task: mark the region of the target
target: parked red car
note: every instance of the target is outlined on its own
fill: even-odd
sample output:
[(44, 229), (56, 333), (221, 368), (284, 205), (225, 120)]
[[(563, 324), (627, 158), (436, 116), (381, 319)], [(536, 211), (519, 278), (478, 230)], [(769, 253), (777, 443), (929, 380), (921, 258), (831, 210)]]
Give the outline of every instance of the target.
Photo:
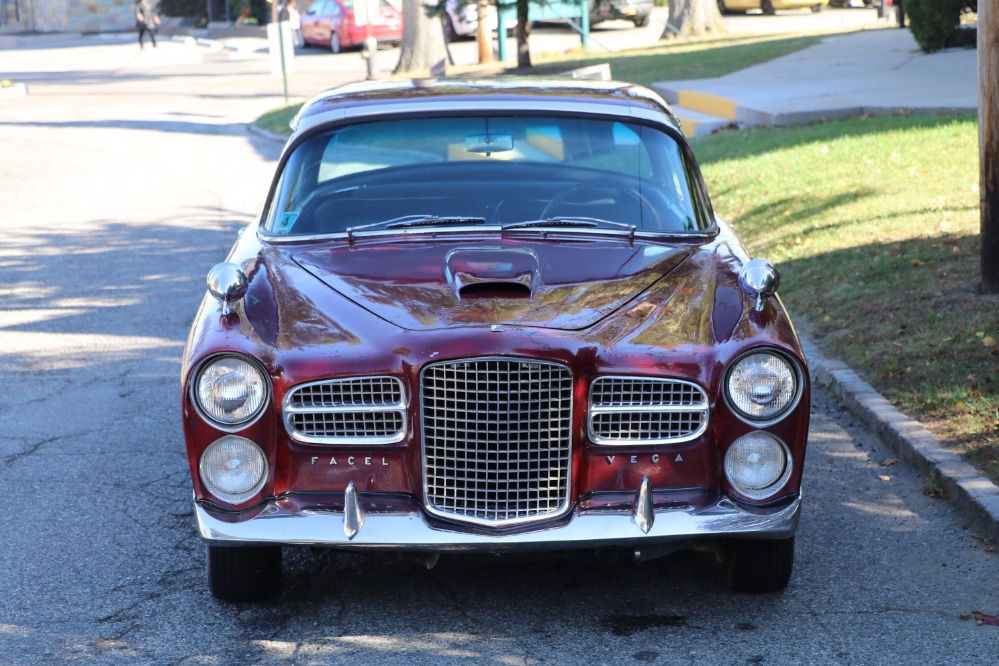
[[(354, 0), (316, 0), (300, 18), (300, 23), (304, 44), (328, 47), (334, 53), (339, 53), (343, 49), (360, 46), (368, 35), (368, 26), (358, 26), (355, 21)], [(385, 0), (378, 0), (378, 10), (370, 24), (371, 35), (380, 43), (397, 43), (402, 40), (403, 24), (401, 12), (394, 6)]]
[(750, 258), (728, 224), (716, 218), (693, 154), (668, 106), (650, 90), (623, 83), (498, 78), (490, 81), (431, 79), (356, 84), (327, 91), (303, 105), (277, 167), (263, 213), (208, 276), (209, 291), (194, 321), (182, 369), (182, 412), (198, 528), (207, 545), (211, 594), (235, 602), (277, 593), (285, 546), (419, 554), (432, 566), (441, 552), (517, 553), (616, 550), (640, 560), (662, 556), (697, 540), (716, 544), (731, 589), (754, 592), (780, 590), (791, 578), (809, 419), (809, 378), (804, 355), (777, 291), (778, 273), (767, 261)]

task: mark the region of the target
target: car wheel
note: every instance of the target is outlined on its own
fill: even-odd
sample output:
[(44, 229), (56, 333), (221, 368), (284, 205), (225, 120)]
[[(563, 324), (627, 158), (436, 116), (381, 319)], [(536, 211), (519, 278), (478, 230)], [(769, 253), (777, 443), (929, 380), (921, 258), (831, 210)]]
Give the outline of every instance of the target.
[(730, 11), (727, 6), (724, 0), (717, 0), (717, 4), (720, 14), (726, 15), (730, 13)]
[(787, 586), (792, 572), (794, 556), (794, 537), (784, 539), (726, 539), (721, 542), (721, 559), (726, 586), (734, 592), (757, 593), (778, 592)]
[(220, 600), (230, 602), (242, 602), (262, 600), (275, 595), (279, 590), (282, 567), (282, 552), (280, 546), (252, 547), (224, 547), (208, 545), (207, 550), (207, 565), (209, 588), (212, 596)]
[(649, 22), (649, 16), (641, 16), (643, 17), (638, 17), (633, 20), (633, 23), (636, 28), (641, 28), (647, 26)]
[(775, 10), (773, 4), (771, 0), (761, 0), (761, 9), (763, 14), (770, 15), (775, 15)]
[(330, 49), (332, 53), (336, 54), (340, 53), (342, 49), (340, 39), (336, 31), (331, 33), (330, 40)]
[(814, 13), (822, 12), (825, 8), (825, 4), (815, 4), (810, 7), (811, 11)]

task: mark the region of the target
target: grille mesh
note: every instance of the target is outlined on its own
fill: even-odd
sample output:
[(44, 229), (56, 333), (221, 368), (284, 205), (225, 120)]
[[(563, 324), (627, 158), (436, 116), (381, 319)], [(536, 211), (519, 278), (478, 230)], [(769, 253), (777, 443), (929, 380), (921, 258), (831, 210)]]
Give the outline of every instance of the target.
[(422, 378), (424, 476), (427, 508), (433, 513), (482, 524), (497, 525), (544, 519), (567, 509), (570, 473), (572, 377), (568, 368), (555, 364), (506, 359), (476, 359), (438, 363), (425, 368)]
[(667, 443), (687, 441), (700, 435), (706, 427), (708, 412), (707, 396), (698, 385), (678, 380), (636, 377), (602, 377), (594, 381), (591, 388), (590, 415), (589, 422), (591, 440), (597, 443)]
[(312, 443), (343, 444), (379, 444), (399, 442), (404, 438), (406, 406), (401, 381), (391, 377), (364, 377), (348, 379), (324, 381), (300, 386), (291, 390), (285, 400), (285, 423), (290, 435), (297, 440)]

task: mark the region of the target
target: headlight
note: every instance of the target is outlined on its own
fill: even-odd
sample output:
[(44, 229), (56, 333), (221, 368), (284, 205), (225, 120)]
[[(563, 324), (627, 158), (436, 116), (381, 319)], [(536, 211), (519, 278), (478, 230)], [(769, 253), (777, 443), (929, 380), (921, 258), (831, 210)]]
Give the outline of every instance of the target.
[(193, 393), (197, 404), (204, 416), (213, 421), (224, 426), (231, 426), (243, 424), (253, 419), (262, 411), (267, 395), (267, 383), (261, 371), (251, 361), (235, 356), (223, 356), (209, 363), (200, 370), (196, 379)]
[(739, 438), (729, 447), (724, 460), (725, 475), (732, 487), (743, 495), (751, 499), (763, 499), (776, 493), (785, 485), (790, 476), (792, 467), (789, 453), (779, 440), (765, 432), (753, 432)]
[(199, 466), (202, 481), (212, 495), (229, 504), (238, 504), (250, 498), (260, 490), (267, 477), (267, 464), (263, 453), (257, 445), (244, 438), (233, 436), (226, 436), (212, 443), (202, 454)]
[(742, 416), (755, 421), (773, 421), (790, 408), (798, 397), (799, 382), (795, 369), (788, 360), (775, 354), (766, 352), (755, 352), (742, 357), (729, 371), (726, 383), (726, 392), (730, 403)]

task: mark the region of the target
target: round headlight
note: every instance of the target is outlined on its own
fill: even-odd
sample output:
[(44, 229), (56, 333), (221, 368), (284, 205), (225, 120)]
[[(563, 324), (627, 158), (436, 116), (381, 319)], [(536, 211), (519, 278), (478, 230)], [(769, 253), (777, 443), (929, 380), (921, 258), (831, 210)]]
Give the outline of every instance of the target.
[(798, 383), (796, 373), (790, 362), (781, 356), (765, 352), (750, 353), (738, 361), (728, 374), (726, 389), (730, 404), (742, 415), (752, 420), (765, 421), (778, 417), (792, 405), (798, 395)]
[(217, 359), (206, 365), (198, 374), (195, 385), (194, 396), (201, 411), (209, 419), (225, 426), (231, 426), (246, 423), (256, 417), (262, 411), (267, 395), (267, 383), (261, 371), (252, 363), (247, 360), (233, 356), (225, 356)]
[(739, 438), (729, 447), (724, 459), (724, 466), (726, 477), (733, 488), (746, 497), (753, 499), (763, 499), (772, 495), (781, 489), (790, 477), (791, 467), (788, 453), (782, 443), (774, 437), (764, 432), (753, 432)]
[(238, 504), (250, 498), (260, 490), (267, 477), (267, 464), (263, 453), (257, 445), (244, 438), (233, 436), (226, 436), (212, 443), (202, 454), (199, 466), (201, 480), (212, 495), (229, 504)]

